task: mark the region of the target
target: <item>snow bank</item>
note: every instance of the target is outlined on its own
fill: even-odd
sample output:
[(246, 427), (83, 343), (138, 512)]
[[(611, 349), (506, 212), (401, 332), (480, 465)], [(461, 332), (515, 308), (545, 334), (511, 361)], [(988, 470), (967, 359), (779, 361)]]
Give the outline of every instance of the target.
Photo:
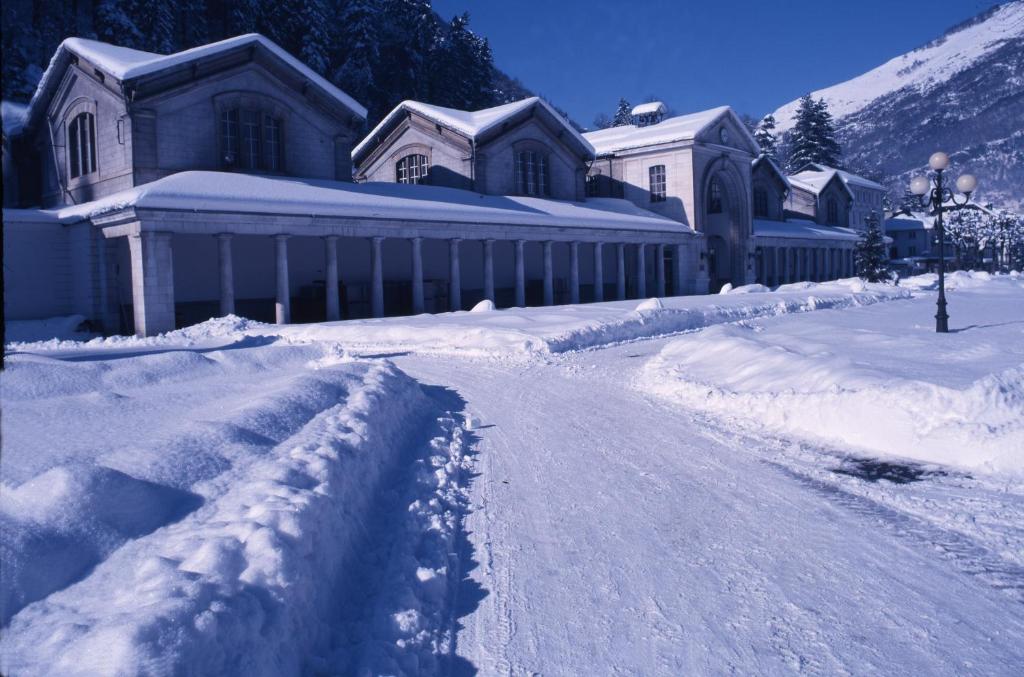
[(644, 367), (638, 383), (641, 388), (673, 400), (762, 428), (818, 439), (870, 453), (950, 465), (978, 472), (1024, 472), (1024, 317), (1024, 286), (1017, 277), (973, 275), (961, 276), (970, 283), (949, 294), (954, 333), (934, 334), (934, 298), (931, 294), (906, 303), (832, 313), (817, 313), (798, 322), (784, 318), (713, 327), (674, 341)]
[(409, 317), (272, 327), (273, 332), (289, 342), (333, 340), (357, 352), (412, 351), (423, 353), (487, 356), (522, 356), (578, 350), (625, 341), (693, 330), (724, 322), (820, 309), (868, 305), (882, 301), (911, 298), (911, 291), (889, 285), (867, 285), (856, 279), (819, 284), (807, 283), (796, 289), (785, 289), (780, 292), (758, 293), (753, 290), (721, 296), (695, 296), (549, 307), (515, 308), (486, 313), (460, 312)]
[[(0, 497), (5, 617), (12, 617), (0, 643), (3, 674), (296, 674), (329, 649), (331, 628), (339, 613), (335, 592), (345, 586), (346, 564), (365, 541), (363, 528), (383, 477), (436, 409), (417, 384), (388, 363), (351, 361), (334, 345), (242, 347), (214, 351), (172, 350), (136, 356), (112, 352), (107, 360), (61, 361), (30, 355), (11, 356), (3, 379), (4, 485)], [(431, 523), (434, 506), (425, 506), (421, 517)], [(185, 332), (177, 338), (186, 343), (198, 334)]]

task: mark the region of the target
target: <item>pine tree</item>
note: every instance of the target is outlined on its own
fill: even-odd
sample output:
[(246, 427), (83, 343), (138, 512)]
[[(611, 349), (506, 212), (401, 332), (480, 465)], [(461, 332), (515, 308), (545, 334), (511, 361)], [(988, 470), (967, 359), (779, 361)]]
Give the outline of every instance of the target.
[(873, 211), (868, 220), (868, 229), (861, 236), (857, 243), (855, 253), (855, 262), (859, 277), (868, 282), (884, 282), (891, 279), (883, 235), (880, 229), (877, 215)]
[(476, 35), (469, 29), (469, 14), (465, 13), (452, 19), (432, 56), (434, 64), (431, 93), (431, 102), (450, 107), (469, 110), (475, 110), (493, 105), (495, 100), (493, 82), (494, 67), (492, 54), (487, 40)]
[(601, 113), (594, 117), (593, 124), (594, 129), (604, 129), (609, 128), (613, 126), (613, 122), (611, 117), (604, 113)]
[(99, 40), (120, 46), (138, 49), (143, 49), (143, 35), (137, 21), (141, 14), (139, 4), (134, 0), (104, 0), (97, 7), (96, 11), (95, 28)]
[(836, 139), (836, 130), (824, 99), (815, 100), (808, 94), (801, 98), (798, 110), (794, 117), (795, 125), (788, 138), (788, 170), (795, 173), (808, 163), (818, 163), (833, 167), (840, 166), (841, 148)]
[[(342, 9), (337, 21), (339, 28), (335, 41), (337, 52), (335, 59), (337, 65), (331, 79), (337, 86), (351, 95), (357, 100), (369, 103), (380, 100), (374, 76), (373, 65), (378, 58), (377, 47), (377, 26), (378, 6), (374, 0), (349, 0)], [(376, 119), (382, 113), (378, 110), (373, 112)]]
[(758, 123), (754, 132), (754, 136), (760, 147), (762, 154), (766, 155), (773, 160), (777, 160), (778, 144), (777, 136), (775, 132), (776, 124), (775, 118), (772, 114), (768, 114)]
[(632, 109), (632, 105), (624, 98), (620, 98), (618, 105), (612, 120), (611, 126), (623, 126), (632, 124), (632, 117), (631, 113)]

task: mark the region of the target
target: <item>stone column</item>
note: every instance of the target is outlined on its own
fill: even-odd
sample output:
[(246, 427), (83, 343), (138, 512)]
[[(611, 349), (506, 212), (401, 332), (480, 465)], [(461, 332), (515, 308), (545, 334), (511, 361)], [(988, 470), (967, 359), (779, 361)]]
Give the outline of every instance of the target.
[(580, 304), (579, 255), (579, 242), (572, 242), (570, 245), (570, 302), (573, 304)]
[(683, 260), (685, 252), (685, 245), (681, 244), (676, 244), (673, 260), (673, 292), (675, 296), (680, 296), (684, 295), (683, 282)]
[(279, 234), (275, 236), (276, 248), (276, 289), (275, 320), (277, 324), (290, 324), (290, 294), (287, 246), (288, 235)]
[(412, 308), (413, 314), (419, 314), (423, 313), (425, 308), (424, 299), (423, 273), (422, 254), (422, 238), (418, 237), (414, 237), (410, 239), (411, 245), (411, 258), (412, 278), (411, 282), (412, 290)]
[(449, 289), (450, 311), (457, 311), (462, 309), (461, 292), (461, 272), (459, 246), (460, 238), (453, 238), (449, 240)]
[(772, 247), (773, 251), (773, 286), (782, 285), (780, 257), (780, 251), (781, 247)]
[(824, 272), (825, 276), (824, 280), (827, 281), (832, 279), (831, 275), (832, 271), (831, 258), (831, 248), (825, 248), (824, 253), (824, 257), (825, 263)]
[(598, 242), (594, 244), (594, 302), (602, 302), (604, 299), (604, 287), (603, 264), (603, 243)]
[(495, 303), (494, 272), (494, 264), (493, 255), (494, 239), (487, 239), (483, 241), (484, 267), (483, 273), (484, 279), (484, 298), (489, 300)]
[(666, 282), (664, 264), (665, 244), (658, 244), (656, 247), (656, 253), (655, 257), (657, 296), (663, 298), (666, 296)]
[(524, 240), (517, 240), (515, 243), (515, 258), (514, 262), (515, 268), (515, 303), (517, 307), (525, 307), (525, 277)]
[(220, 316), (235, 314), (235, 301), (232, 248), (232, 235), (228, 233), (217, 234), (219, 249), (220, 306)]
[(335, 321), (340, 320), (339, 273), (337, 250), (338, 236), (325, 236), (325, 281), (326, 321)]
[(554, 304), (553, 291), (552, 241), (545, 241), (543, 244), (543, 305), (550, 306)]
[(636, 251), (637, 253), (636, 262), (637, 268), (636, 272), (637, 284), (637, 297), (642, 299), (646, 297), (647, 293), (646, 286), (646, 272), (645, 243), (638, 243)]
[(617, 300), (625, 300), (626, 296), (625, 269), (625, 244), (621, 243), (616, 243), (617, 267)]
[(136, 335), (142, 337), (151, 336), (175, 329), (174, 288), (171, 234), (145, 231), (137, 235), (132, 235), (128, 238), (131, 263), (133, 310)]
[(795, 270), (797, 281), (802, 281), (806, 280), (806, 267), (805, 250), (802, 246), (795, 249)]
[(383, 237), (378, 236), (371, 238), (372, 249), (371, 258), (371, 316), (375, 318), (383, 317), (384, 311), (383, 273), (382, 250)]

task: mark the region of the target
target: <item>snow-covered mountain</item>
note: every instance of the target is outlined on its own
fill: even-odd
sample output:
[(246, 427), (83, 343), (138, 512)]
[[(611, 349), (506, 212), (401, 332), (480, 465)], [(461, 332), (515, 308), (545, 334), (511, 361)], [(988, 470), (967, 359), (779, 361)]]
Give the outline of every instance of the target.
[[(811, 93), (814, 98), (825, 98), (837, 123), (848, 167), (880, 175), (899, 196), (910, 174), (923, 168), (928, 156), (937, 149), (944, 149), (954, 158), (954, 172), (971, 171), (980, 177), (979, 199), (1009, 206), (1024, 206), (1024, 0), (1016, 0), (995, 7), (947, 31), (943, 36), (853, 79)], [(774, 111), (780, 132), (791, 128), (798, 103), (796, 99)]]

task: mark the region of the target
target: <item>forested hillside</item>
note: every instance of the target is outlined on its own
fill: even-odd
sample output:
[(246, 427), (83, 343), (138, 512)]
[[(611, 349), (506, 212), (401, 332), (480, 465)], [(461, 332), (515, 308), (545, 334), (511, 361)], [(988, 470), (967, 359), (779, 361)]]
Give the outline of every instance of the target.
[(412, 98), (443, 106), (476, 109), (515, 100), (531, 94), (516, 80), (495, 69), (487, 39), (470, 31), (468, 14), (444, 22), (433, 10), (428, 0), (180, 0), (4, 0), (2, 13), (3, 43), (2, 98), (27, 102), (56, 47), (68, 36), (88, 37), (154, 53), (170, 53), (239, 34), (257, 32), (268, 36), (367, 106), (371, 126), (402, 99)]

